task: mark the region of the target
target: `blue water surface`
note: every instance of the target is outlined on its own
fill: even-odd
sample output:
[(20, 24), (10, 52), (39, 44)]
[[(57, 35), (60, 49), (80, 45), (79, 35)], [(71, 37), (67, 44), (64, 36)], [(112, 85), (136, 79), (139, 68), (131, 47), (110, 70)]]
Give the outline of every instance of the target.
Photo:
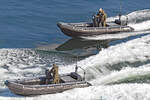
[(70, 38), (70, 37), (65, 36), (58, 28), (56, 24), (56, 23), (60, 21), (69, 22), (73, 22), (90, 21), (92, 17), (93, 13), (94, 15), (100, 7), (104, 9), (108, 16), (117, 16), (120, 11), (120, 3), (122, 7), (122, 13), (125, 14), (132, 12), (137, 10), (148, 9), (150, 8), (149, 4), (150, 2), (149, 0), (1, 0), (0, 3), (0, 48), (34, 48), (39, 45), (44, 44), (55, 44), (59, 43), (60, 44), (64, 42), (66, 40)]

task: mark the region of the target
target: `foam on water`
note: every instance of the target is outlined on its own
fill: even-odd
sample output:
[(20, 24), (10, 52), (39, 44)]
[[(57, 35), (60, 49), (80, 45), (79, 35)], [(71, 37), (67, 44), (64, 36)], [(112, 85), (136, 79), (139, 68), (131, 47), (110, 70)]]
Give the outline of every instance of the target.
[[(88, 82), (92, 83), (93, 86), (85, 88), (74, 89), (66, 91), (62, 93), (53, 94), (37, 96), (33, 97), (22, 97), (12, 94), (3, 84), (4, 80), (12, 78), (19, 78), (35, 75), (43, 74), (45, 67), (49, 66), (49, 64), (54, 63), (53, 59), (55, 59), (60, 67), (60, 73), (64, 73), (74, 71), (75, 64), (71, 64), (67, 66), (64, 66), (59, 56), (55, 56), (52, 54), (45, 58), (39, 54), (35, 51), (30, 49), (0, 49), (0, 68), (1, 72), (0, 75), (3, 77), (0, 77), (0, 100), (47, 100), (51, 99), (58, 100), (62, 99), (65, 100), (94, 100), (98, 99), (103, 100), (140, 100), (146, 100), (150, 99), (150, 85), (145, 83), (140, 84), (134, 83), (123, 84), (113, 85), (105, 85), (108, 84), (112, 84), (116, 82), (122, 82), (122, 80), (126, 80), (130, 78), (140, 77), (143, 76), (150, 75), (150, 65), (145, 63), (149, 63), (150, 59), (150, 34), (145, 36), (129, 41), (104, 49), (96, 55), (87, 58), (78, 62), (78, 65), (85, 69), (87, 73), (86, 77)], [(113, 66), (117, 66), (121, 67), (120, 71), (117, 71)], [(132, 63), (136, 63), (138, 62), (142, 63), (142, 65), (136, 66)], [(82, 76), (82, 72), (80, 69), (79, 72)], [(131, 68), (135, 66), (137, 68)], [(139, 27), (138, 25), (134, 27)], [(122, 63), (127, 63), (125, 65)], [(145, 32), (141, 32), (141, 34), (143, 33)]]
[(142, 77), (147, 76), (149, 76), (150, 74), (150, 64), (142, 66), (141, 66), (137, 68), (130, 68), (130, 67), (123, 69), (120, 71), (114, 71), (112, 72), (108, 75), (102, 77), (101, 75), (100, 77), (96, 79), (92, 82), (91, 83), (95, 85), (104, 85), (116, 83), (120, 83), (125, 81), (129, 81), (127, 82), (129, 83), (131, 79), (133, 80), (137, 78), (140, 80), (140, 77), (142, 80)]
[[(150, 60), (150, 50), (149, 52), (150, 46), (150, 39), (149, 41), (150, 35), (148, 35), (140, 38), (134, 39), (134, 40), (123, 43), (113, 46), (109, 47), (106, 49), (102, 49), (98, 54), (87, 58), (78, 62), (78, 66), (80, 66), (85, 69), (86, 69), (87, 74), (86, 77), (88, 80), (98, 77), (104, 74), (109, 74), (113, 69), (114, 71), (116, 66), (119, 68), (128, 67), (128, 65), (132, 65), (134, 67), (140, 66), (137, 64), (136, 66), (136, 63), (143, 63), (143, 64)], [(61, 70), (62, 73), (74, 71), (75, 64), (71, 65), (65, 66), (61, 66), (60, 70)], [(80, 69), (79, 72), (81, 74), (83, 73)], [(135, 66), (134, 64), (135, 62)]]
[[(86, 68), (88, 74), (90, 74), (89, 78), (90, 77), (93, 76), (95, 77), (96, 72), (107, 74), (108, 73), (113, 69), (115, 69), (111, 67), (115, 67), (117, 66), (121, 67), (121, 63), (125, 65), (124, 67), (128, 65), (129, 64), (133, 64), (137, 62), (141, 62), (146, 63), (149, 59), (150, 61), (150, 39), (149, 41), (150, 35), (146, 35), (148, 36), (143, 36), (142, 38), (138, 38), (134, 40), (126, 42), (127, 43), (123, 43), (113, 46), (112, 46), (106, 49), (104, 49), (98, 54), (94, 56), (92, 56), (78, 63), (80, 65), (84, 68)], [(137, 67), (136, 65), (135, 67)]]
[[(66, 100), (91, 100), (102, 99), (115, 100), (142, 100), (147, 100), (150, 98), (149, 94), (150, 86), (149, 84), (123, 84), (117, 85), (103, 86), (106, 84), (110, 84), (124, 79), (125, 80), (129, 78), (139, 77), (145, 75), (149, 75), (150, 73), (150, 69), (149, 64), (141, 66), (138, 67), (140, 68), (129, 68), (133, 66), (128, 66), (128, 68), (124, 68), (120, 71), (114, 71), (107, 75), (100, 75), (101, 72), (98, 70), (102, 68), (101, 67), (100, 65), (105, 66), (109, 63), (109, 64), (113, 65), (113, 64), (126, 61), (131, 62), (140, 61), (144, 61), (150, 59), (150, 54), (149, 50), (150, 46), (149, 44), (150, 42), (149, 40), (150, 36), (147, 36), (137, 39), (111, 47), (107, 48), (109, 49), (104, 50), (97, 55), (88, 58), (79, 62), (78, 64), (80, 65), (88, 71), (93, 71), (94, 75), (99, 77), (93, 79), (88, 81), (93, 84), (93, 86), (86, 88), (74, 89), (61, 93), (49, 95), (45, 95), (36, 97), (31, 97), (26, 98), (27, 100), (40, 99), (49, 99), (49, 98), (57, 100), (62, 99), (62, 98)], [(64, 70), (70, 71), (73, 70), (73, 65), (70, 65), (69, 69), (65, 67), (64, 66)], [(120, 48), (122, 50), (117, 50)], [(99, 66), (96, 68), (94, 67)], [(110, 52), (114, 51), (113, 52), (113, 53)], [(122, 53), (125, 52), (124, 54)]]
[[(150, 9), (143, 9), (145, 10), (140, 10), (130, 13), (126, 16), (128, 16), (129, 23), (136, 23), (134, 24), (139, 23), (150, 20)], [(123, 20), (124, 20), (124, 19), (123, 18)]]
[(86, 71), (90, 71), (91, 73), (88, 72), (88, 74), (95, 76), (94, 80), (88, 81), (94, 85), (94, 86), (86, 88), (70, 90), (62, 93), (52, 95), (40, 96), (39, 98), (41, 99), (52, 98), (57, 100), (61, 98), (68, 100), (76, 100), (74, 99), (83, 100), (99, 99), (118, 100), (143, 100), (147, 100), (150, 98), (149, 93), (150, 87), (149, 89), (149, 84), (122, 84), (118, 85), (102, 86), (108, 84), (109, 84), (120, 81), (121, 80), (127, 80), (128, 78), (132, 78), (139, 77), (143, 76), (150, 75), (150, 69), (149, 64), (141, 66), (137, 68), (129, 68), (134, 66), (128, 66), (128, 68), (124, 68), (120, 71), (113, 71), (105, 76), (105, 75), (100, 74), (103, 72), (99, 71), (102, 67), (102, 66), (106, 66), (109, 64), (111, 65), (122, 62), (134, 62), (139, 61), (143, 62), (149, 59), (150, 59), (150, 51), (149, 53), (150, 46), (150, 42), (149, 40), (150, 36), (146, 36), (141, 38), (130, 41), (129, 42), (120, 44), (109, 48), (104, 50), (97, 55), (88, 58), (79, 62), (78, 64), (82, 66), (84, 68), (86, 68)]
[[(57, 100), (61, 99), (68, 100), (77, 100), (106, 99), (112, 100), (117, 99), (123, 100), (127, 99), (130, 100), (135, 99), (140, 100), (145, 99), (149, 99), (149, 95), (150, 88), (149, 84), (122, 84), (118, 85), (102, 86), (105, 84), (109, 84), (119, 80), (128, 78), (129, 77), (139, 76), (144, 75), (148, 75), (150, 74), (150, 70), (149, 65), (145, 65), (140, 68), (129, 68), (123, 69), (119, 72), (113, 72), (112, 71), (110, 75), (103, 75), (103, 79), (99, 74), (100, 73), (98, 67), (94, 68), (99, 65), (101, 65), (106, 66), (107, 64), (106, 59), (108, 63), (112, 64), (123, 61), (129, 61), (133, 62), (137, 60), (142, 61), (146, 60), (144, 56), (145, 55), (148, 57), (150, 53), (149, 52), (147, 48), (149, 48), (148, 41), (149, 36), (145, 36), (140, 39), (138, 39), (117, 45), (113, 47), (109, 47), (108, 49), (102, 51), (103, 57), (103, 58), (100, 57), (101, 53), (95, 56), (93, 56), (84, 60), (80, 61), (79, 64), (88, 71), (89, 71), (89, 69), (94, 72), (99, 72), (99, 73), (95, 73), (95, 76), (99, 76), (90, 82), (94, 85), (92, 86), (87, 88), (73, 89), (62, 93), (47, 95), (38, 96), (34, 97), (22, 97), (14, 95), (10, 92), (8, 90), (2, 89), (1, 93), (0, 94), (2, 95), (0, 98), (2, 100), (42, 100), (42, 99), (46, 100), (53, 99)], [(121, 52), (128, 50), (130, 51), (126, 52), (127, 55), (123, 55), (122, 52), (118, 53), (118, 47), (123, 48)], [(70, 65), (69, 69), (65, 66), (61, 66), (65, 69), (64, 70), (68, 69), (68, 71), (72, 71), (74, 67), (73, 65)], [(136, 55), (132, 52), (134, 52), (133, 45), (140, 48), (136, 48), (135, 47), (136, 51), (137, 55)], [(108, 52), (112, 50), (115, 54), (119, 54), (117, 56), (110, 56), (114, 54)], [(112, 61), (108, 60), (108, 56), (111, 58), (116, 59)], [(141, 47), (142, 49), (143, 47), (143, 52), (138, 52)], [(2, 73), (3, 75), (7, 75), (6, 73)], [(127, 58), (130, 57), (130, 59), (125, 59), (123, 58)], [(126, 49), (122, 47), (126, 46)], [(7, 70), (3, 70), (4, 72)], [(30, 70), (25, 70), (28, 71)], [(18, 72), (21, 73), (23, 72)]]
[(150, 98), (149, 94), (150, 95), (149, 91), (150, 89), (149, 84), (124, 84), (120, 85), (104, 86), (94, 86), (82, 89), (74, 89), (70, 91), (62, 92), (64, 93), (51, 95), (37, 97), (36, 99), (40, 98), (41, 99), (48, 99), (50, 98), (55, 100), (59, 100), (63, 98), (65, 100), (148, 100)]
[[(38, 76), (45, 73), (45, 69), (50, 67), (53, 63), (56, 63), (61, 66), (61, 65), (65, 65), (65, 63), (67, 64), (64, 59), (61, 58), (64, 56), (64, 55), (52, 53), (51, 52), (45, 55), (43, 51), (43, 55), (41, 53), (31, 49), (0, 49), (0, 75), (3, 77), (0, 77), (0, 88), (3, 88), (4, 86), (4, 84), (3, 84), (6, 79), (13, 79), (27, 77), (33, 77)], [(42, 56), (44, 55), (44, 57)]]
[(150, 20), (146, 21), (140, 23), (134, 24), (129, 24), (129, 26), (133, 27), (135, 30), (136, 31), (149, 30), (150, 29), (149, 25), (150, 27)]
[[(103, 86), (103, 85), (108, 84), (114, 83), (114, 82), (136, 76), (148, 75), (150, 74), (150, 70), (149, 65), (142, 65), (146, 67), (136, 68), (129, 68), (123, 69), (119, 72), (115, 71), (116, 70), (112, 71), (108, 68), (118, 63), (124, 62), (128, 62), (133, 63), (138, 61), (143, 62), (144, 62), (150, 59), (150, 50), (149, 52), (150, 46), (150, 35), (148, 35), (140, 38), (116, 45), (103, 50), (98, 54), (85, 59), (77, 63), (81, 66), (87, 71), (88, 76), (86, 76), (87, 80), (93, 84), (93, 86), (91, 87), (79, 89), (74, 89), (61, 93), (48, 95), (44, 95), (35, 97), (20, 97), (13, 95), (7, 90), (4, 91), (5, 87), (1, 85), (2, 90), (0, 94), (1, 95), (0, 99), (3, 100), (36, 100), (46, 99), (48, 100), (49, 98), (57, 100), (61, 98), (69, 100), (74, 100), (76, 99), (81, 100), (102, 99), (107, 99), (111, 100), (118, 99), (122, 100), (127, 99), (135, 99), (139, 100), (148, 98), (150, 88), (149, 84), (124, 84), (107, 86)], [(38, 55), (35, 55), (35, 52), (31, 50), (25, 52), (24, 50), (2, 49), (0, 54), (1, 62), (1, 70), (3, 77), (1, 77), (1, 80), (12, 78), (24, 77), (24, 73), (35, 73), (37, 74), (45, 70), (43, 70), (45, 66), (43, 63), (39, 63), (41, 59)], [(70, 65), (66, 66), (61, 65), (61, 73), (66, 71), (69, 72), (74, 70), (74, 65)], [(35, 63), (38, 67), (34, 67), (33, 69), (27, 66), (36, 66), (34, 65)], [(82, 74), (82, 70), (79, 70), (79, 73)], [(20, 75), (19, 76), (15, 75), (16, 73)], [(128, 67), (133, 67), (129, 65)], [(30, 59), (29, 61), (26, 59)], [(38, 62), (39, 64), (36, 64)]]

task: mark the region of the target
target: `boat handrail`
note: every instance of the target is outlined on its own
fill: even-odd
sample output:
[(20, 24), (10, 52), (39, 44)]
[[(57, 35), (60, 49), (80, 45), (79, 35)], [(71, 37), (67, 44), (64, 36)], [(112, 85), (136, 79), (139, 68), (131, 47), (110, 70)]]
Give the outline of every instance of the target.
[(73, 29), (82, 30), (88, 30), (95, 29), (93, 30), (104, 29), (108, 29), (121, 28), (131, 28), (128, 26), (124, 26), (118, 25), (120, 26), (116, 26), (106, 27), (72, 27)]
[(76, 82), (63, 83), (55, 84), (41, 85), (25, 85), (18, 83), (14, 82), (10, 82), (10, 84), (12, 84), (16, 86), (22, 88), (26, 88), (24, 87), (28, 88), (26, 87), (30, 88), (33, 87), (31, 88), (35, 88), (38, 87), (36, 88), (41, 87), (50, 87), (63, 86), (68, 85), (81, 84), (88, 83), (85, 81), (78, 81)]
[(86, 72), (85, 69), (84, 69), (80, 66), (76, 66), (79, 68), (82, 70), (83, 70), (84, 73), (83, 80), (85, 80), (85, 76)]
[(23, 86), (30, 87), (54, 87), (61, 86), (70, 85), (81, 84), (88, 83), (85, 81), (81, 81), (77, 82), (73, 82), (65, 83), (54, 84), (42, 85), (25, 85)]

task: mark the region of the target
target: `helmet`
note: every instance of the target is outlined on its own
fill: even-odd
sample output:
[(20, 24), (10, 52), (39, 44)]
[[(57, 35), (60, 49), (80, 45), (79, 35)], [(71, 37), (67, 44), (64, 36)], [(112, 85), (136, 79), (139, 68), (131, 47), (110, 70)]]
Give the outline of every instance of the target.
[(53, 64), (53, 67), (57, 68), (59, 67), (55, 64)]
[(104, 11), (101, 7), (99, 10), (100, 13), (104, 13)]
[(99, 12), (102, 12), (104, 10), (101, 8), (100, 7)]

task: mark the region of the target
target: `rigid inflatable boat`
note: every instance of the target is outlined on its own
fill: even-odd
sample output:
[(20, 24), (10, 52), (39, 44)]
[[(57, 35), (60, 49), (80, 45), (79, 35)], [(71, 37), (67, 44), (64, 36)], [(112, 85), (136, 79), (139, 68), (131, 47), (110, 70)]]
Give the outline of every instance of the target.
[(54, 84), (50, 81), (52, 81), (52, 78), (47, 85), (46, 82), (46, 76), (44, 76), (33, 78), (16, 79), (12, 80), (7, 80), (6, 79), (5, 84), (11, 91), (12, 92), (19, 95), (28, 96), (37, 95), (48, 94), (52, 94), (62, 92), (66, 90), (72, 89), (75, 88), (81, 88), (90, 86), (92, 85), (84, 80), (86, 78), (82, 78), (79, 74), (75, 72), (70, 72), (72, 73), (65, 74), (61, 74), (60, 77), (60, 83), (56, 84)]
[(75, 37), (88, 36), (92, 36), (106, 34), (115, 34), (119, 32), (130, 32), (135, 30), (132, 27), (128, 26), (125, 24), (124, 25), (119, 23), (117, 22), (119, 21), (115, 21), (113, 22), (107, 22), (107, 26), (105, 27), (96, 27), (92, 24), (94, 23), (80, 22), (82, 23), (70, 23), (58, 22), (57, 25), (64, 34), (71, 37)]

